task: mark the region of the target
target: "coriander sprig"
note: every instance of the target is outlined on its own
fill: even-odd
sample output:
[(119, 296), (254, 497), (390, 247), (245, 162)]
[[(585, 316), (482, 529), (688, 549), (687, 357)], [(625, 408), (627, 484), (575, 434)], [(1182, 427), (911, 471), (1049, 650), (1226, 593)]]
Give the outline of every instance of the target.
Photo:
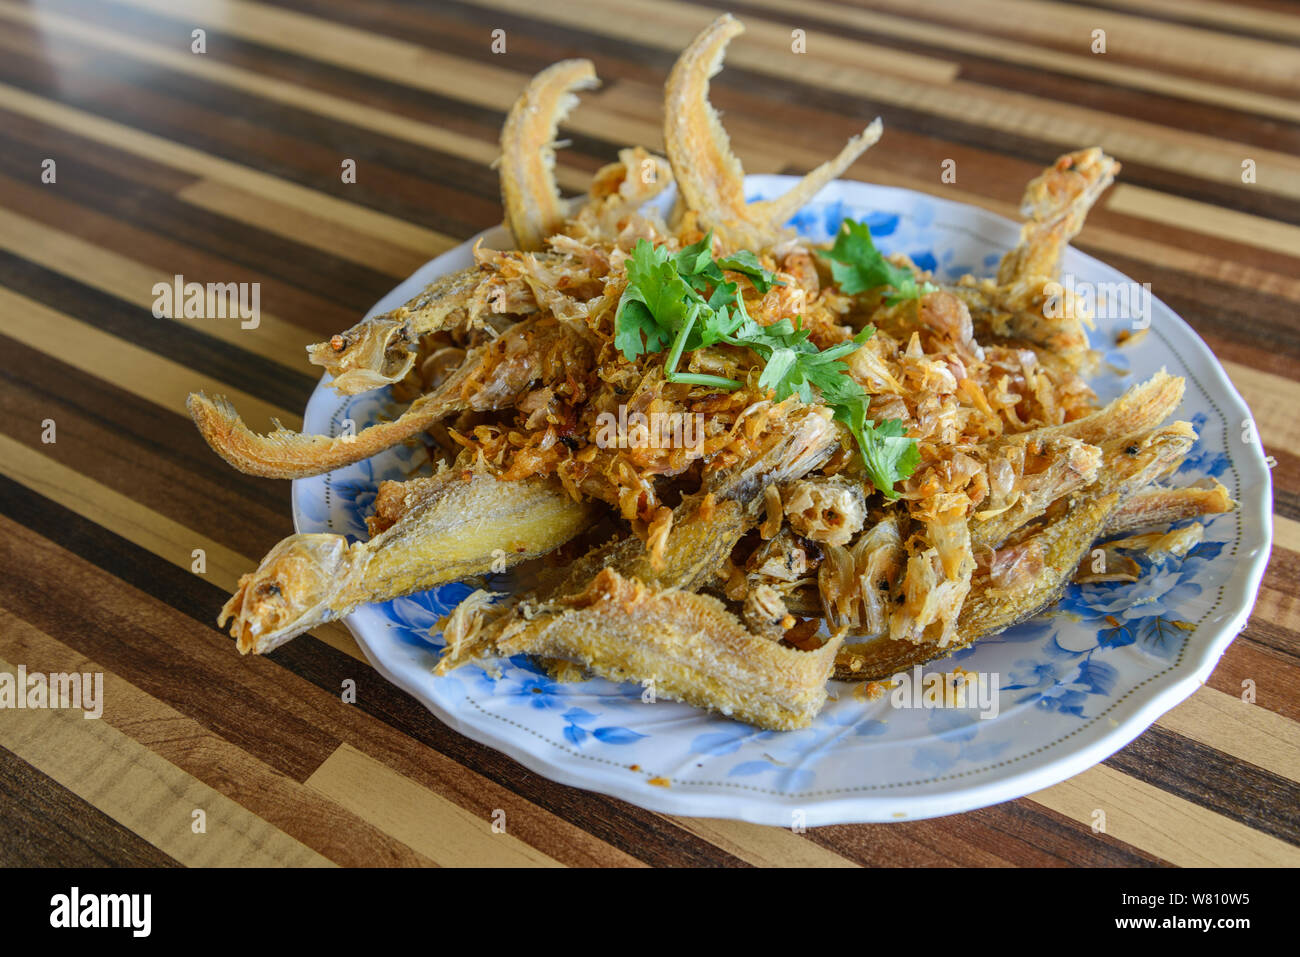
[[(711, 234), (673, 254), (644, 240), (638, 241), (626, 263), (628, 282), (615, 315), (615, 344), (630, 362), (647, 353), (669, 350), (664, 363), (666, 381), (731, 390), (739, 389), (744, 383), (726, 377), (676, 371), (683, 353), (719, 343), (748, 348), (765, 360), (758, 386), (773, 390), (778, 401), (796, 394), (808, 404), (821, 399), (856, 438), (866, 471), (875, 486), (888, 497), (897, 497), (894, 483), (911, 475), (920, 459), (915, 441), (905, 437), (901, 421), (885, 419), (877, 425), (867, 417), (869, 398), (842, 360), (865, 343), (875, 330), (868, 326), (850, 340), (819, 351), (800, 322), (784, 318), (764, 327), (748, 316), (736, 282), (727, 282), (723, 269), (743, 274), (762, 293), (781, 282), (748, 249), (715, 261)], [(860, 234), (855, 233), (854, 246), (836, 248), (859, 265), (848, 266), (837, 260), (831, 264), (855, 270), (845, 274), (846, 292), (864, 291), (862, 283), (879, 274), (887, 279), (874, 285), (890, 285), (904, 298), (918, 298), (924, 292), (905, 286), (902, 276), (862, 264)], [(875, 252), (865, 225), (860, 226), (871, 252)], [(885, 262), (887, 268), (912, 275)]]
[(843, 223), (831, 250), (818, 250), (818, 254), (829, 260), (834, 281), (843, 293), (854, 295), (876, 288), (888, 287), (894, 291), (884, 299), (891, 306), (906, 300), (917, 300), (937, 288), (928, 282), (918, 283), (916, 275), (909, 269), (895, 265), (885, 258), (875, 246), (868, 225), (847, 218)]

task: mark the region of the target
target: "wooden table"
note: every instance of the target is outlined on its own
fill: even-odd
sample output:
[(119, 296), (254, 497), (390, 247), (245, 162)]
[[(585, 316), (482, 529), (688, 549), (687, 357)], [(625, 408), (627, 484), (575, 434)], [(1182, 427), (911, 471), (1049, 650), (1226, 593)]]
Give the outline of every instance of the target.
[[(1300, 322), (1300, 12), (1280, 2), (1017, 3), (1010, 0), (883, 0), (869, 4), (745, 0), (729, 7), (748, 24), (713, 92), (749, 172), (805, 171), (879, 112), (887, 134), (848, 175), (960, 199), (1012, 216), (1025, 180), (1061, 151), (1098, 142), (1123, 159), (1123, 177), (1090, 218), (1077, 246), (1146, 281), (1207, 339), (1250, 404), (1275, 467), (1277, 546), (1253, 617), (1205, 686), (1122, 752), (1071, 780), (1023, 799), (956, 817), (884, 826), (832, 826), (801, 834), (734, 823), (666, 817), (551, 782), (450, 730), (372, 671), (344, 627), (324, 627), (268, 658), (240, 658), (213, 620), (235, 579), (290, 529), (289, 484), (236, 475), (208, 450), (184, 413), (188, 390), (225, 392), (260, 426), (272, 415), (293, 428), (317, 379), (302, 346), (346, 327), (417, 265), (501, 219), (493, 157), (503, 113), (531, 74), (560, 57), (592, 57), (605, 84), (574, 113), (558, 175), (572, 192), (628, 142), (660, 148), (660, 88), (676, 53), (722, 6), (714, 2), (485, 0), (481, 3), (201, 0), (0, 0), (0, 670), (104, 671), (108, 706), (99, 722), (65, 711), (0, 711), (0, 864), (301, 864), (834, 865), (1251, 864), (1300, 862), (1300, 602)], [(190, 280), (261, 283), (262, 324), (153, 318), (153, 283), (179, 274)], [(495, 808), (506, 809), (509, 834), (490, 833)], [(1107, 810), (1107, 834), (1092, 833), (1093, 809)], [(793, 29), (805, 30), (806, 55), (791, 54)], [(339, 700), (347, 678), (358, 682), (356, 705)], [(957, 183), (940, 182), (944, 160), (956, 160)], [(492, 53), (493, 30), (505, 30), (506, 53)], [(1246, 679), (1258, 688), (1254, 705), (1239, 700)], [(206, 834), (194, 834), (194, 810), (204, 810)]]

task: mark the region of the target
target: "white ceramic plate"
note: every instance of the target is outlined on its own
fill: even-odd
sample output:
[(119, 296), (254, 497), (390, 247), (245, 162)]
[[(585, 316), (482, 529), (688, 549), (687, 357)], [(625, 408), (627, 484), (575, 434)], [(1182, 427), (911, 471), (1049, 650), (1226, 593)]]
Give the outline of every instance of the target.
[[(780, 826), (914, 819), (965, 811), (1022, 796), (1077, 774), (1121, 748), (1202, 684), (1248, 617), (1270, 551), (1271, 481), (1245, 404), (1202, 339), (1163, 303), (1152, 300), (1148, 337), (1120, 351), (1113, 346), (1115, 333), (1133, 322), (1127, 312), (1098, 320), (1092, 345), (1106, 353), (1103, 374), (1092, 383), (1103, 402), (1163, 367), (1188, 380), (1180, 417), (1195, 422), (1201, 439), (1177, 477), (1182, 483), (1212, 475), (1224, 483), (1241, 508), (1209, 522), (1204, 541), (1184, 557), (1146, 563), (1139, 583), (1071, 587), (1057, 610), (925, 668), (926, 673), (963, 668), (998, 680), (997, 716), (982, 718), (978, 709), (895, 707), (890, 697), (871, 702), (844, 683), (809, 730), (771, 733), (669, 701), (642, 702), (642, 688), (597, 680), (559, 685), (523, 658), (502, 662), (498, 673), (471, 664), (442, 679), (430, 674), (442, 640), (428, 632), (433, 622), (469, 592), (459, 583), (357, 611), (345, 621), (376, 668), (457, 731), (504, 752), (552, 780), (616, 796), (659, 812), (746, 820)], [(977, 208), (903, 190), (842, 181), (829, 186), (792, 221), (801, 234), (820, 241), (832, 237), (843, 218), (866, 219), (885, 252), (904, 252), (943, 278), (992, 274), (1001, 255), (1017, 241), (1018, 225)], [(416, 453), (400, 448), (346, 469), (294, 483), (294, 520), (298, 531), (335, 531), (363, 538), (365, 516), (379, 480), (406, 477)], [(307, 432), (341, 434), (345, 417), (364, 427), (388, 407), (386, 393), (341, 398), (321, 384), (304, 414)], [(472, 264), (470, 242), (425, 265), (375, 305), (372, 314), (394, 309), (440, 275)], [(1125, 276), (1073, 248), (1065, 256), (1063, 272), (1079, 283), (1125, 283)], [(794, 180), (786, 176), (751, 176), (746, 181), (750, 199), (780, 195)], [(483, 233), (488, 246), (511, 247), (504, 228)]]

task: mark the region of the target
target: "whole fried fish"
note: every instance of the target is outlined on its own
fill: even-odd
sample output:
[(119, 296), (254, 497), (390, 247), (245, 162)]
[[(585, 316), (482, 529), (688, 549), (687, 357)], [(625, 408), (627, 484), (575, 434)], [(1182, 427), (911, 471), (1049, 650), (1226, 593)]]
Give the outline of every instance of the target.
[(363, 603), (384, 601), (515, 564), (551, 551), (585, 529), (596, 515), (596, 504), (575, 502), (553, 478), (504, 482), (482, 471), (465, 476), (453, 468), (431, 477), (382, 484), (376, 499), (375, 536), (369, 541), (349, 544), (345, 536), (325, 533), (295, 534), (275, 545), (255, 571), (241, 577), (236, 591), (219, 613), (218, 624), (224, 626), (229, 619), (241, 653), (265, 653), (321, 623), (341, 618)]

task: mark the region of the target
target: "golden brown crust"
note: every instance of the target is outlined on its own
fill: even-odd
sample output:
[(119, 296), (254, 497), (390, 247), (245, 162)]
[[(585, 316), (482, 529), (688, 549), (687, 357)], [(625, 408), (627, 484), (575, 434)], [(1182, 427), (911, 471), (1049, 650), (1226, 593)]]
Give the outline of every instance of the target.
[(547, 237), (559, 232), (567, 216), (567, 206), (561, 198), (554, 174), (554, 143), (560, 123), (577, 102), (574, 91), (594, 88), (598, 83), (593, 64), (585, 58), (559, 61), (536, 75), (509, 111), (501, 135), (500, 179), (507, 226), (514, 236), (518, 250), (541, 251)]
[(420, 336), (469, 320), (469, 306), (485, 273), (474, 266), (438, 278), (405, 304), (392, 312), (367, 319), (326, 341), (307, 347), (309, 362), (327, 369), (333, 378), (330, 385), (336, 392), (346, 395), (358, 394), (401, 380), (410, 370), (417, 356), (413, 348)]
[(884, 679), (919, 664), (950, 655), (982, 638), (995, 634), (1031, 617), (1055, 601), (1062, 588), (1099, 533), (1119, 501), (1118, 493), (1085, 495), (1068, 514), (1033, 537), (1043, 548), (1044, 561), (1042, 573), (1027, 580), (1021, 588), (1009, 593), (991, 588), (987, 579), (977, 577), (962, 606), (957, 623), (957, 640), (944, 646), (931, 642), (917, 643), (883, 637), (847, 644), (839, 653), (836, 664), (836, 677), (843, 680), (873, 680)]
[(187, 408), (198, 429), (211, 448), (233, 467), (248, 474), (271, 478), (289, 479), (321, 474), (365, 459), (422, 432), (447, 415), (467, 407), (463, 399), (440, 391), (421, 397), (394, 421), (372, 425), (355, 434), (334, 437), (301, 433), (281, 428), (266, 434), (255, 433), (248, 428), (229, 401), (221, 396), (210, 397), (204, 393), (191, 393), (187, 400)]
[(1237, 506), (1226, 488), (1215, 479), (1210, 479), (1206, 486), (1192, 486), (1181, 488), (1153, 487), (1136, 492), (1111, 518), (1106, 529), (1107, 534), (1133, 530), (1151, 526), (1165, 526), (1178, 521), (1229, 512)]
[(727, 44), (745, 28), (729, 14), (723, 14), (700, 33), (677, 60), (665, 86), (665, 147), (679, 187), (681, 204), (698, 215), (700, 226), (713, 229), (730, 247), (762, 250), (788, 235), (783, 224), (822, 188), (842, 173), (853, 161), (880, 138), (882, 127), (878, 119), (849, 141), (837, 156), (818, 167), (781, 197), (746, 205), (744, 194), (744, 172), (717, 113), (708, 100), (709, 79), (720, 71)]
[(592, 503), (576, 503), (553, 478), (504, 482), (485, 472), (446, 471), (404, 483), (384, 482), (376, 535), (369, 541), (349, 544), (345, 536), (325, 533), (292, 535), (278, 543), (254, 571), (241, 577), (237, 590), (220, 613), (219, 624), (232, 618), (231, 631), (241, 652), (265, 653), (318, 624), (343, 617), (360, 604), (387, 600), (491, 571), (500, 571), (554, 549), (587, 527), (598, 508)]
[(1028, 184), (1022, 199), (1021, 213), (1028, 218), (1022, 229), (1019, 244), (1005, 256), (999, 266), (998, 283), (1005, 286), (1036, 278), (1048, 280), (1058, 277), (1063, 250), (1082, 228), (1088, 212), (1099, 197), (1111, 184), (1120, 169), (1120, 164), (1096, 146), (1063, 155)]
[(826, 684), (841, 640), (833, 639), (815, 651), (801, 651), (749, 632), (719, 601), (710, 596), (650, 586), (606, 568), (582, 594), (564, 600), (556, 614), (536, 623), (525, 623), (499, 645), (502, 655), (525, 653), (573, 661), (599, 675), (617, 681), (652, 681), (655, 695), (709, 709), (769, 730), (791, 730), (808, 726), (826, 701)]

